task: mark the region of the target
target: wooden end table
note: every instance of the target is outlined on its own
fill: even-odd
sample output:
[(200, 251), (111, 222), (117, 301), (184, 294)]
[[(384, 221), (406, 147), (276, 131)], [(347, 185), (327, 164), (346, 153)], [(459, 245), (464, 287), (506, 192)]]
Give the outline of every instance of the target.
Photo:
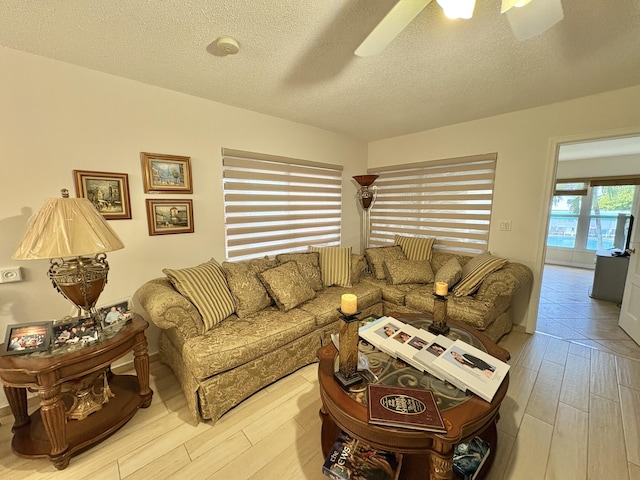
[[(14, 417), (12, 448), (17, 455), (28, 458), (49, 457), (57, 469), (66, 469), (72, 456), (103, 440), (121, 427), (141, 408), (147, 408), (151, 403), (153, 393), (149, 386), (149, 355), (144, 331), (149, 324), (138, 315), (133, 315), (132, 320), (125, 325), (112, 337), (72, 352), (39, 356), (0, 356), (0, 377), (4, 385), (4, 390)], [(110, 364), (133, 350), (136, 375), (110, 375), (109, 386), (114, 395), (101, 409), (82, 420), (67, 420), (61, 392), (63, 384), (109, 368)], [(29, 416), (27, 410), (27, 389), (35, 390), (40, 398), (40, 408)]]
[[(471, 393), (465, 395), (457, 389), (458, 394), (466, 397), (449, 408), (440, 410), (449, 432), (442, 434), (406, 429), (377, 426), (367, 423), (367, 406), (358, 400), (358, 395), (346, 391), (334, 379), (337, 352), (332, 343), (318, 350), (319, 365), (318, 374), (322, 404), (320, 415), (322, 422), (322, 448), (324, 457), (328, 455), (341, 430), (376, 448), (403, 454), (403, 461), (399, 479), (405, 480), (451, 480), (454, 476), (452, 471), (453, 453), (456, 445), (479, 435), (491, 444), (491, 455), (483, 468), (484, 474), (489, 469), (497, 448), (497, 436), (496, 423), (499, 417), (499, 409), (508, 389), (509, 379), (507, 375), (490, 404)], [(459, 322), (448, 321), (453, 333), (460, 332), (477, 341), (488, 352), (504, 362), (510, 358), (508, 351), (496, 345), (482, 333)], [(423, 314), (398, 314), (389, 315), (419, 327), (428, 317)], [(435, 379), (426, 373), (422, 374), (411, 366), (398, 370), (398, 378), (424, 375)]]

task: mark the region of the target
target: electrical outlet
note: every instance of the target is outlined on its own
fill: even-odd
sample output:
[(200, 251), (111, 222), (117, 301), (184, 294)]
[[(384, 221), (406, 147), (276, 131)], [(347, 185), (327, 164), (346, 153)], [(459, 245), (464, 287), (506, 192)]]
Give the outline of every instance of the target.
[(500, 220), (499, 229), (502, 231), (511, 231), (512, 227), (512, 221), (510, 220), (502, 220), (501, 222)]
[(12, 267), (0, 269), (0, 283), (4, 283), (17, 282), (22, 280), (21, 267)]

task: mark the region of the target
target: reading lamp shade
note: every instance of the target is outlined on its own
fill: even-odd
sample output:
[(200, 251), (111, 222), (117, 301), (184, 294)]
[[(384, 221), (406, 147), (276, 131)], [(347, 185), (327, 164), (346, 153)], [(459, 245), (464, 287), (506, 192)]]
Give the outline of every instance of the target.
[(90, 311), (94, 306), (106, 283), (108, 270), (105, 253), (124, 248), (124, 244), (89, 200), (84, 198), (68, 198), (68, 191), (63, 189), (61, 198), (49, 199), (41, 209), (30, 218), (27, 230), (12, 258), (19, 260), (44, 259), (51, 259), (49, 276), (55, 288), (64, 296), (81, 310)]

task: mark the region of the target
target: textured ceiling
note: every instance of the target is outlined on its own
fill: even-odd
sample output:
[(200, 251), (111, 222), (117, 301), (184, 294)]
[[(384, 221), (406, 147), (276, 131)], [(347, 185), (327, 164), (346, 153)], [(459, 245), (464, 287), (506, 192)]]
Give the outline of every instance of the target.
[[(500, 8), (500, 0), (478, 0), (473, 20), (448, 21), (434, 0), (379, 56), (359, 58), (353, 52), (394, 3), (390, 0), (5, 0), (0, 2), (0, 45), (20, 50), (228, 104), (370, 140), (385, 138), (640, 84), (640, 0), (562, 0), (565, 19), (542, 35), (523, 42), (516, 41)], [(222, 57), (210, 54), (208, 47), (218, 36), (233, 35), (242, 47), (238, 55)]]

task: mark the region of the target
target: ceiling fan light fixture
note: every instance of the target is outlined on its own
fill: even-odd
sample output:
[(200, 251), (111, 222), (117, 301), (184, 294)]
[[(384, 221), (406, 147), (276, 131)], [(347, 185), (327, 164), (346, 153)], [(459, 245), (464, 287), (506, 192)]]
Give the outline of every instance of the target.
[(519, 8), (524, 6), (531, 2), (533, 0), (502, 0), (501, 9), (501, 13), (504, 13), (514, 7)]
[(468, 19), (472, 18), (473, 13), (475, 6), (475, 0), (437, 0), (437, 2), (443, 10), (445, 14), (448, 18), (455, 19), (461, 18), (464, 19)]

